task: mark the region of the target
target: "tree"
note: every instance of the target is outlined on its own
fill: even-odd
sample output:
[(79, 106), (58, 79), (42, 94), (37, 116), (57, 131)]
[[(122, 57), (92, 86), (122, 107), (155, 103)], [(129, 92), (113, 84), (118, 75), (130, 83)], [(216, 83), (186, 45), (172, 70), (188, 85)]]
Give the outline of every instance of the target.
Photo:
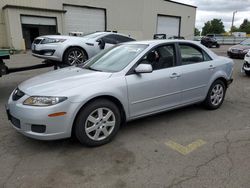
[(231, 33), (236, 32), (240, 31), (238, 30), (240, 29), (235, 26), (233, 26), (230, 31)]
[(196, 36), (200, 36), (200, 32), (201, 33), (199, 29), (197, 28), (195, 28), (194, 31), (194, 35)]
[(240, 25), (239, 30), (241, 32), (247, 32), (245, 33), (250, 34), (250, 21), (247, 20), (249, 19), (244, 19), (243, 23)]
[(223, 21), (222, 23), (221, 19), (214, 19), (205, 23), (203, 28), (202, 29), (202, 35), (205, 35), (209, 33), (218, 34), (224, 33), (225, 31)]

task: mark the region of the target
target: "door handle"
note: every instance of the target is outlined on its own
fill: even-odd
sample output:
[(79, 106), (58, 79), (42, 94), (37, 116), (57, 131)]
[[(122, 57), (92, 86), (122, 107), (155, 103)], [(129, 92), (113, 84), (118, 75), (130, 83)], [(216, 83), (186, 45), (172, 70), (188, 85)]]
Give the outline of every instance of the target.
[(212, 65), (210, 65), (209, 68), (209, 70), (214, 70), (216, 68)]
[(173, 73), (170, 77), (170, 78), (175, 79), (181, 77), (181, 75), (176, 73)]

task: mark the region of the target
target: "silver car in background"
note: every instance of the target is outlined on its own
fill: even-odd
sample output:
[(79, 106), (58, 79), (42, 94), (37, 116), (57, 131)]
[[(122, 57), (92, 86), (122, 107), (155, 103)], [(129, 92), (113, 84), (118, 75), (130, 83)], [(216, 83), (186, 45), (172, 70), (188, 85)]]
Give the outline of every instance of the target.
[(84, 64), (50, 72), (30, 79), (22, 83), (14, 90), (9, 99), (7, 107), (8, 117), (16, 130), (29, 137), (42, 140), (51, 140), (67, 138), (73, 135), (83, 144), (90, 146), (98, 146), (109, 142), (115, 137), (122, 123), (150, 115), (196, 103), (202, 103), (209, 109), (213, 110), (219, 108), (223, 103), (227, 88), (232, 83), (233, 61), (228, 58), (218, 56), (202, 45), (192, 41), (174, 40), (156, 40), (152, 41), (132, 42), (115, 46), (102, 52)]
[(111, 32), (96, 32), (82, 37), (70, 36), (53, 35), (49, 36), (43, 36), (36, 38), (32, 44), (32, 55), (39, 58), (60, 62), (69, 65), (81, 64), (101, 51), (101, 50), (109, 48), (117, 44), (127, 42), (133, 41), (135, 40), (125, 35)]

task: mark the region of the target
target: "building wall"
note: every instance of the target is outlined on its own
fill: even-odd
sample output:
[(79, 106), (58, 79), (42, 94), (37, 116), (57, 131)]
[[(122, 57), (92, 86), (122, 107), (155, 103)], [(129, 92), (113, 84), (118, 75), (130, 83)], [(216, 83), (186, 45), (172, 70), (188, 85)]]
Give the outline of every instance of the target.
[(63, 10), (63, 4), (83, 5), (87, 6), (103, 8), (107, 9), (107, 30), (116, 30), (119, 32), (127, 34), (139, 40), (144, 39), (152, 39), (153, 35), (156, 31), (157, 23), (157, 14), (177, 16), (181, 16), (181, 35), (188, 39), (193, 37), (194, 25), (195, 25), (196, 9), (192, 7), (182, 5), (162, 0), (109, 0), (43, 0), (0, 0), (0, 47), (12, 47), (22, 49), (23, 47), (23, 40), (21, 40), (22, 36), (22, 32), (20, 20), (20, 14), (47, 16), (57, 17), (58, 28), (58, 32), (65, 34), (64, 31), (64, 18), (63, 13), (44, 10), (18, 9), (1, 9), (6, 5), (12, 5), (50, 9)]

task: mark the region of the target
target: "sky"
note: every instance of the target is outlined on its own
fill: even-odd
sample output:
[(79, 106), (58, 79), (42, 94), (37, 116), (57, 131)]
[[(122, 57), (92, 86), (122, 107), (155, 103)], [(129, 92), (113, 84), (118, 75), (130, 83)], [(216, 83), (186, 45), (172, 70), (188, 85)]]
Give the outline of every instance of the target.
[(222, 19), (223, 22), (226, 30), (229, 31), (231, 27), (232, 23), (233, 12), (236, 11), (234, 25), (235, 26), (239, 27), (242, 22), (246, 17), (249, 21), (250, 19), (250, 0), (173, 0), (175, 1), (191, 5), (194, 5), (198, 7), (197, 9), (196, 22), (196, 26), (200, 31), (204, 25), (204, 23), (215, 18)]

